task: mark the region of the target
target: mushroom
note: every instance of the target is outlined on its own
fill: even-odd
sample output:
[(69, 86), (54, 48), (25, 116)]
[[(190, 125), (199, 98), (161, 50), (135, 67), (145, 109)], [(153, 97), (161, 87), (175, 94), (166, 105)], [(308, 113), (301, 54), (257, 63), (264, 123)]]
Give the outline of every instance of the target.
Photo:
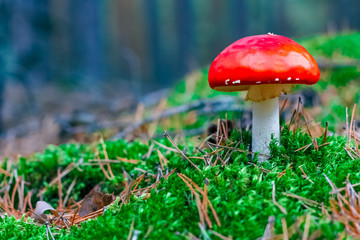
[[(215, 90), (227, 92), (238, 91), (248, 91), (245, 100), (249, 100), (253, 102), (252, 146), (252, 152), (259, 152), (264, 155), (269, 155), (270, 151), (268, 146), (271, 140), (271, 136), (279, 140), (280, 138), (279, 113), (279, 102), (278, 97), (283, 93), (285, 94), (291, 91), (292, 87), (296, 84), (314, 84), (320, 79), (320, 72), (316, 62), (306, 49), (294, 41), (286, 37), (269, 33), (264, 35), (249, 36), (238, 40), (227, 47), (218, 55), (210, 66), (208, 79), (210, 87)], [(266, 160), (264, 157), (259, 160)]]

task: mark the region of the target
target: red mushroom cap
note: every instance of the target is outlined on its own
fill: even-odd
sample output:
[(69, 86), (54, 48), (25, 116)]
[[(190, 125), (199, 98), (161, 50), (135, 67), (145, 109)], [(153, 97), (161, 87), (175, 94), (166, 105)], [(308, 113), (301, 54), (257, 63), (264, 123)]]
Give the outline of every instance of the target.
[(225, 48), (215, 59), (211, 65), (208, 78), (210, 87), (216, 90), (223, 91), (239, 91), (248, 90), (250, 85), (273, 84), (314, 84), (320, 79), (320, 72), (317, 64), (313, 57), (308, 53), (306, 49), (294, 41), (286, 37), (269, 33), (265, 35), (259, 35), (242, 38)]

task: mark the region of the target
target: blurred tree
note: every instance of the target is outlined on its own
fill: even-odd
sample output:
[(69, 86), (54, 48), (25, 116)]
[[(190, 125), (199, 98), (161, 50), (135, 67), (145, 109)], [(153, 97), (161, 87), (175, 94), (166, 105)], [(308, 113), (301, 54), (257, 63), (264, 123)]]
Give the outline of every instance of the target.
[(174, 9), (176, 16), (177, 45), (177, 52), (176, 71), (179, 77), (185, 74), (194, 69), (197, 65), (196, 55), (197, 55), (195, 44), (194, 35), (194, 27), (193, 9), (192, 0), (175, 0)]
[(235, 39), (243, 37), (247, 35), (248, 35), (248, 25), (247, 20), (248, 22), (248, 17), (247, 0), (231, 0), (229, 6), (229, 10), (231, 18), (230, 23), (233, 30), (233, 36), (231, 36)]
[(84, 0), (72, 0), (69, 1), (71, 25), (70, 24), (71, 34), (71, 42), (72, 44), (71, 49), (73, 70), (82, 82), (81, 86), (88, 89), (99, 91), (103, 85), (102, 82), (104, 79), (104, 58), (103, 37), (101, 17), (101, 8), (104, 1)]
[(5, 71), (5, 63), (4, 65), (5, 59), (5, 53), (8, 42), (6, 41), (8, 33), (8, 27), (7, 23), (9, 18), (8, 5), (8, 1), (2, 0), (0, 0), (0, 134), (2, 133), (3, 129), (3, 124), (2, 113), (3, 109), (4, 93)]
[(16, 63), (13, 70), (11, 69), (17, 80), (23, 85), (27, 95), (27, 99), (24, 100), (27, 107), (26, 109), (31, 113), (38, 114), (39, 110), (36, 99), (36, 92), (39, 87), (49, 80), (48, 52), (49, 34), (51, 26), (50, 25), (48, 6), (48, 0), (12, 0), (10, 4), (11, 18), (10, 24), (11, 30), (11, 45), (16, 57)]
[(149, 52), (150, 52), (149, 56), (148, 63), (151, 67), (149, 68), (153, 71), (151, 74), (156, 82), (161, 83), (166, 81), (163, 75), (162, 62), (161, 60), (162, 52), (160, 37), (159, 24), (159, 17), (158, 10), (159, 8), (157, 0), (144, 0), (144, 4), (145, 16), (146, 21), (145, 22), (147, 31), (148, 39), (147, 43), (149, 47)]

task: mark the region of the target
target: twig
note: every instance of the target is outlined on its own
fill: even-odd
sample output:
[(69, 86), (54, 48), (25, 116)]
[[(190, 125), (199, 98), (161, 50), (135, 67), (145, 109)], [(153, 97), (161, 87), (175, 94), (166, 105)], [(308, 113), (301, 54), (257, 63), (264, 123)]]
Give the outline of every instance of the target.
[(311, 205), (320, 206), (321, 204), (313, 200), (304, 198), (304, 197), (299, 196), (291, 193), (287, 193), (283, 192), (282, 194), (286, 196), (294, 198), (307, 203)]
[(348, 107), (346, 107), (346, 129), (347, 139), (347, 143), (349, 143), (350, 138), (349, 140), (350, 135), (349, 137), (349, 132), (348, 117)]
[(282, 113), (288, 100), (288, 98), (286, 98), (280, 110), (279, 115), (280, 117)]
[(198, 166), (193, 163), (184, 153), (184, 152), (179, 149), (172, 139), (168, 134), (165, 130), (164, 135), (172, 144), (177, 151), (179, 153), (192, 165), (199, 171), (201, 172), (201, 171), (198, 167)]
[(299, 167), (303, 174), (305, 178), (306, 179), (310, 181), (312, 183), (314, 183), (308, 176), (302, 168), (300, 165)]
[(309, 213), (306, 217), (305, 225), (304, 229), (304, 233), (302, 237), (302, 240), (308, 240), (309, 232), (310, 228), (310, 224), (311, 216)]
[(64, 206), (66, 206), (68, 200), (71, 192), (73, 188), (75, 185), (77, 178), (76, 176), (74, 179), (67, 190), (66, 195), (64, 199)]
[(325, 144), (327, 140), (328, 130), (328, 122), (326, 122), (325, 132), (324, 135), (322, 143)]
[[(62, 209), (64, 209), (63, 204), (63, 202), (62, 195), (63, 197), (62, 188), (61, 178), (59, 177), (58, 178), (58, 192), (59, 198), (58, 209), (64, 210)], [(57, 175), (59, 176), (61, 174), (61, 171), (59, 167), (57, 170)]]
[(288, 231), (286, 220), (285, 218), (281, 218), (283, 233), (283, 240), (289, 240), (289, 236)]
[[(100, 142), (102, 146), (103, 152), (106, 160), (109, 160), (108, 154), (107, 153), (106, 146), (102, 137), (100, 140)], [(114, 175), (112, 171), (111, 167), (109, 163), (106, 163), (111, 179), (114, 179)]]
[(282, 212), (286, 215), (287, 215), (287, 212), (285, 208), (281, 206), (277, 201), (276, 203), (275, 196), (275, 184), (273, 181), (272, 185), (273, 183), (272, 196), (272, 200), (275, 206), (276, 205), (281, 211)]
[(131, 240), (132, 235), (134, 228), (134, 223), (135, 219), (133, 217), (132, 222), (128, 236), (127, 240)]

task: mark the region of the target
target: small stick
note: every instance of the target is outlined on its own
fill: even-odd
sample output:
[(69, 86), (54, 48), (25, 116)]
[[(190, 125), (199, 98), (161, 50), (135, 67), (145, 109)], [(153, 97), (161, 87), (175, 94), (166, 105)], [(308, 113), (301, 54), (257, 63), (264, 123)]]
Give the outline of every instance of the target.
[[(106, 161), (107, 160), (109, 159), (106, 148), (103, 138), (100, 139), (100, 140), (102, 147), (105, 157)], [(107, 167), (111, 177), (111, 179), (114, 179), (115, 178), (111, 168), (110, 163), (106, 163)]]
[(283, 233), (283, 240), (289, 240), (288, 230), (286, 220), (285, 218), (281, 218)]
[(311, 216), (309, 213), (306, 218), (305, 224), (304, 233), (302, 237), (302, 240), (307, 240), (309, 235), (310, 224)]
[(71, 221), (71, 226), (73, 226), (74, 225), (75, 217), (78, 212), (80, 209), (80, 207), (78, 206), (74, 214), (73, 213), (72, 223)]
[(328, 122), (326, 122), (325, 132), (324, 135), (322, 143), (325, 144), (327, 140), (328, 130)]
[(305, 178), (306, 179), (310, 181), (312, 183), (314, 183), (308, 176), (302, 168), (300, 165), (299, 167), (303, 174)]
[(305, 113), (305, 112), (304, 108), (302, 111), (305, 123), (307, 130), (311, 138), (313, 138), (310, 130), (309, 125), (308, 127), (307, 117)]
[(166, 131), (165, 130), (164, 135), (172, 144), (177, 151), (189, 162), (199, 171), (201, 172), (201, 171), (198, 167), (198, 166), (193, 163), (184, 153), (185, 152), (181, 151), (173, 141), (171, 137), (170, 137)]
[[(62, 186), (61, 179), (62, 178), (58, 177), (58, 191), (59, 199), (58, 208), (59, 210), (63, 210), (64, 209), (63, 204), (62, 195), (63, 197), (62, 190)], [(61, 172), (60, 168), (58, 168), (57, 173), (58, 176), (60, 176)]]
[(220, 117), (217, 121), (217, 126), (216, 139), (216, 143), (219, 144), (219, 140), (220, 132), (221, 128), (220, 130)]
[(223, 131), (223, 136), (224, 134), (226, 141), (228, 138), (227, 126), (226, 128), (224, 122), (221, 122), (222, 127)]
[(132, 235), (134, 228), (134, 223), (135, 219), (133, 217), (132, 222), (128, 236), (127, 240), (131, 240)]
[(66, 206), (66, 204), (69, 198), (70, 194), (72, 190), (75, 185), (77, 178), (76, 176), (70, 185), (66, 193), (66, 194), (63, 205)]
[(18, 177), (13, 190), (11, 200), (11, 205), (10, 205), (13, 209), (14, 207), (15, 196), (18, 186), (19, 186), (20, 178), (21, 178), (19, 175)]
[(346, 107), (346, 127), (347, 141), (348, 144), (349, 140), (349, 130), (348, 127), (349, 129), (348, 122), (348, 107)]
[(356, 124), (353, 124), (354, 141), (355, 147), (355, 148), (357, 152), (359, 151), (358, 144), (356, 136)]
[(292, 116), (289, 123), (289, 130), (291, 128), (291, 124), (294, 118), (296, 113), (296, 108), (293, 112)]
[(299, 97), (298, 103), (296, 111), (295, 119), (294, 124), (293, 134), (293, 138), (295, 139), (295, 135), (297, 127), (297, 120), (299, 116), (299, 110), (301, 102), (301, 98)]
[(287, 215), (287, 212), (285, 208), (281, 206), (277, 201), (276, 203), (275, 196), (275, 183), (273, 182), (272, 198), (272, 200), (275, 206), (276, 205), (281, 211), (282, 212), (286, 215)]
[(305, 149), (302, 151), (306, 151), (306, 149), (310, 147), (313, 143), (311, 143), (295, 150), (294, 152), (297, 152), (303, 149)]
[(279, 115), (280, 117), (282, 113), (288, 100), (288, 99), (287, 97), (283, 104), (280, 110)]
[(349, 136), (350, 136), (349, 140), (351, 140), (352, 133), (353, 127), (353, 122), (356, 108), (356, 104), (354, 104), (352, 112), (350, 124), (349, 131)]
[(153, 229), (153, 225), (150, 225), (144, 237), (144, 239), (148, 238), (148, 237), (152, 231)]

